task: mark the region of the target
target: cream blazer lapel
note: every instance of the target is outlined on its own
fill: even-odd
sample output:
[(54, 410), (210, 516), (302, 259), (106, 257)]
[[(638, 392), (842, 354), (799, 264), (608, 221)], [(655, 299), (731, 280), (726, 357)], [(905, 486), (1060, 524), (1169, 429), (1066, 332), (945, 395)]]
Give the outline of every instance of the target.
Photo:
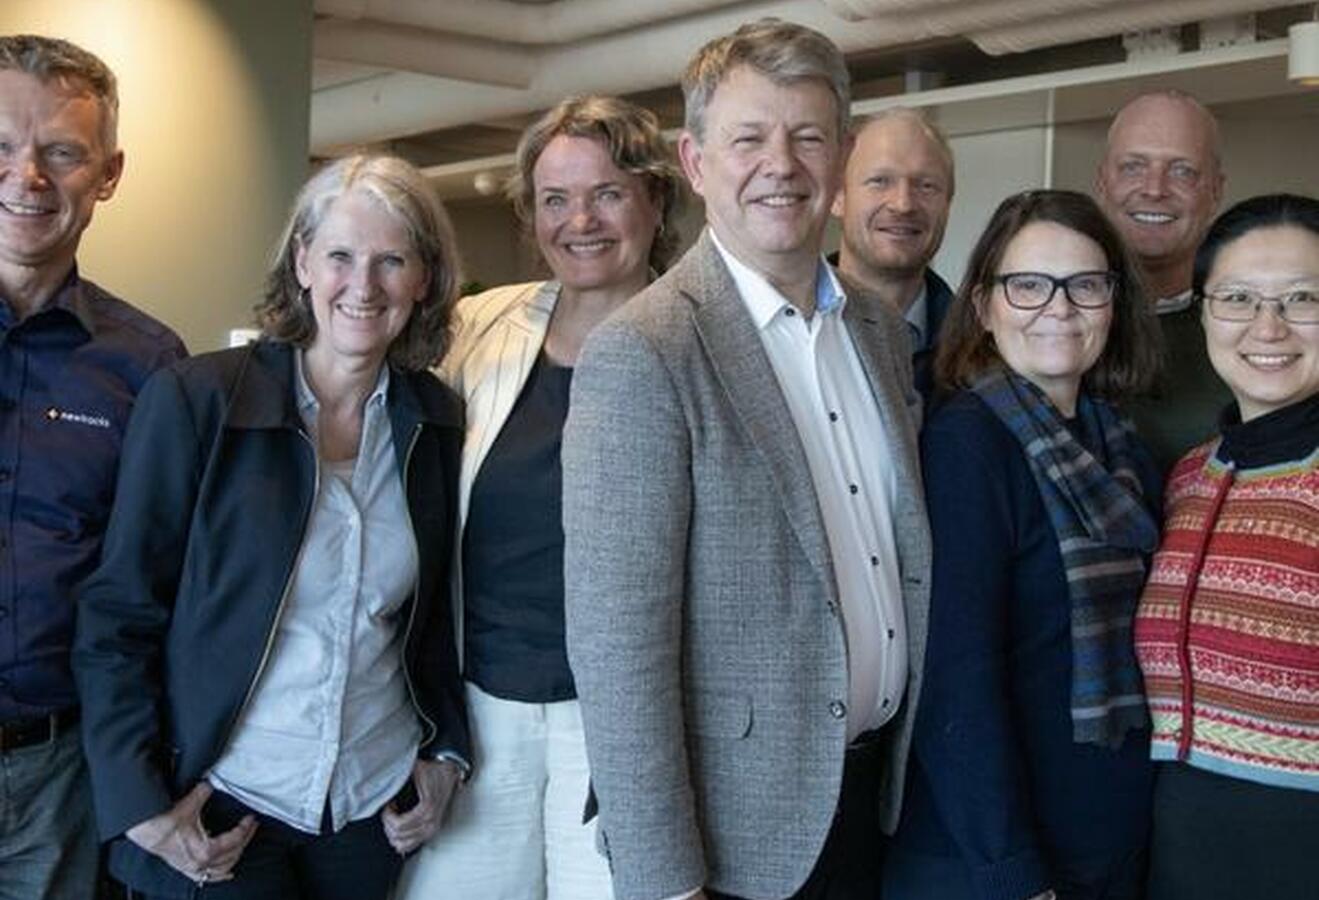
[(461, 546), (461, 535), (467, 516), (472, 485), (495, 440), (505, 424), (542, 347), (560, 291), (558, 282), (550, 281), (494, 289), (464, 300), (460, 308), (461, 319), (453, 347), (440, 368), (440, 376), (463, 397), (466, 405), (466, 428), (459, 482), (459, 525), (457, 546)]
[(805, 554), (824, 584), (826, 597), (836, 597), (837, 590), (828, 541), (803, 446), (756, 327), (707, 231), (702, 233), (693, 266), (683, 271), (678, 287), (693, 303), (696, 329), (719, 382), (754, 445), (768, 465), (788, 519)]
[(462, 585), (462, 552), (464, 531), (474, 480), (495, 439), (505, 424), (542, 347), (561, 288), (556, 281), (499, 287), (464, 299), (458, 307), (454, 342), (437, 372), (465, 401), (466, 424), (459, 478), (458, 514), (452, 569), (452, 611), (456, 646), (460, 667), (464, 656), (464, 597)]

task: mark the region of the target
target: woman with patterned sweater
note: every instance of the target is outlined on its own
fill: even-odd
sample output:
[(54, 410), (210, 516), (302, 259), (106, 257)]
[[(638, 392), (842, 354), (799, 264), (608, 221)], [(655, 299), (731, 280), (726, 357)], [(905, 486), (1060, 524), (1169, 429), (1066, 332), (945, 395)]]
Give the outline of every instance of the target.
[(1193, 287), (1203, 299), (1202, 318), (1212, 364), (1235, 396), (1219, 438), (1189, 452), (1174, 469), (1168, 486), (1165, 531), (1139, 611), (1135, 637), (1153, 720), (1153, 757), (1163, 762), (1157, 774), (1150, 900), (1319, 896), (1315, 851), (1319, 844), (1319, 200), (1275, 194), (1241, 202), (1214, 222), (1196, 256)]

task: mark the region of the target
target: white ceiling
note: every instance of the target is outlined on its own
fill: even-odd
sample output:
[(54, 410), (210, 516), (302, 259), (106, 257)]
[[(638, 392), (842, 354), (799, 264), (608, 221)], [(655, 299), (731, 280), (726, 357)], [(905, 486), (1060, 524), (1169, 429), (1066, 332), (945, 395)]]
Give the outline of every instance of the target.
[(1127, 60), (1120, 35), (1144, 30), (1147, 42), (1239, 41), (1248, 21), (1262, 39), (1283, 36), (1288, 23), (1308, 15), (1314, 4), (1279, 3), (1275, 0), (412, 0), (316, 0), (312, 111), (312, 151), (320, 156), (363, 144), (384, 144), (424, 165), (494, 157), (511, 149), (528, 119), (570, 93), (601, 92), (636, 96), (671, 122), (679, 107), (674, 87), (684, 63), (701, 44), (750, 20), (767, 14), (812, 26), (830, 36), (848, 55), (856, 93), (864, 99), (897, 95), (914, 89), (1076, 69)]

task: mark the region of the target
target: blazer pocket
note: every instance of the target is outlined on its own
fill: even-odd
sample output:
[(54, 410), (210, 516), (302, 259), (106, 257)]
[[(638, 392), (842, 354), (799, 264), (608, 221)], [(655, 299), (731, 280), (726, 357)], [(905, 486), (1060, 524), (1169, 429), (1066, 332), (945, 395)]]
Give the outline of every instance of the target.
[(736, 739), (745, 738), (751, 731), (753, 719), (751, 697), (745, 694), (708, 691), (698, 691), (691, 695), (689, 701), (689, 726), (695, 734), (705, 737)]

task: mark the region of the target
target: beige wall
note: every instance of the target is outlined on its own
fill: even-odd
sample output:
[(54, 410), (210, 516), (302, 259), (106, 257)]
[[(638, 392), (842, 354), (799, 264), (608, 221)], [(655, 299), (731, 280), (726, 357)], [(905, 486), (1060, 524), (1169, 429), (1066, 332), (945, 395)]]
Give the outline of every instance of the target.
[[(1210, 105), (1220, 125), (1224, 171), (1228, 174), (1223, 200), (1223, 207), (1257, 194), (1287, 191), (1315, 195), (1319, 190), (1314, 159), (1319, 143), (1319, 99), (1314, 94)], [(1108, 118), (1058, 126), (1055, 145), (1055, 186), (1089, 192), (1102, 151), (1108, 125)]]
[(501, 198), (484, 198), (477, 200), (447, 201), (446, 206), (453, 221), (462, 261), (464, 282), (478, 282), (485, 288), (547, 277), (545, 269), (539, 265), (538, 255), (528, 242), (522, 239), (522, 231), (510, 205)]
[(4, 0), (0, 5), (0, 32), (38, 32), (70, 39), (100, 55), (118, 74), (121, 95), (120, 144), (126, 155), (126, 170), (116, 196), (98, 210), (80, 248), (79, 263), (82, 273), (174, 326), (195, 353), (223, 346), (228, 329), (246, 324), (259, 293), (267, 258), (290, 202), (307, 171), (312, 0)]

